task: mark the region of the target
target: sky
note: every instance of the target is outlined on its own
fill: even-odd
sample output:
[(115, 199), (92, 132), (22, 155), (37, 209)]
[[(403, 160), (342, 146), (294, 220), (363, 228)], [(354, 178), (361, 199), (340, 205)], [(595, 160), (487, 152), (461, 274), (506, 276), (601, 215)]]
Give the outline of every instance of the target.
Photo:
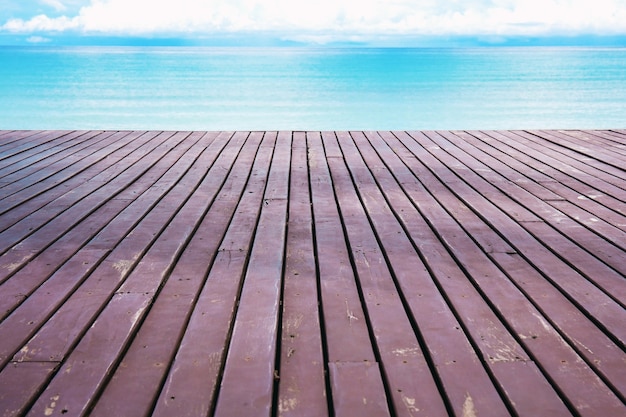
[(283, 44), (326, 45), (343, 44), (419, 46), (433, 44), (473, 43), (478, 44), (614, 44), (626, 47), (626, 0), (305, 0), (0, 0), (0, 44), (133, 44), (232, 45)]

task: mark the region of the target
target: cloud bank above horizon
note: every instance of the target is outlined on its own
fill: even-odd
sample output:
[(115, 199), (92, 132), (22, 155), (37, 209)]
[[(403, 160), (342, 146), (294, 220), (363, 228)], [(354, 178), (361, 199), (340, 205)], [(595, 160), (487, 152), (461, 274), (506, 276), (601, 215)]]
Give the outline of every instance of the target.
[(7, 35), (26, 36), (34, 41), (43, 41), (55, 36), (174, 37), (191, 39), (218, 36), (270, 36), (281, 40), (321, 44), (342, 41), (370, 41), (408, 37), (436, 37), (471, 36), (499, 38), (520, 36), (535, 37), (594, 35), (599, 36), (626, 36), (626, 0), (443, 0), (327, 0), (305, 1), (281, 0), (5, 0), (8, 4), (0, 14), (0, 34)]

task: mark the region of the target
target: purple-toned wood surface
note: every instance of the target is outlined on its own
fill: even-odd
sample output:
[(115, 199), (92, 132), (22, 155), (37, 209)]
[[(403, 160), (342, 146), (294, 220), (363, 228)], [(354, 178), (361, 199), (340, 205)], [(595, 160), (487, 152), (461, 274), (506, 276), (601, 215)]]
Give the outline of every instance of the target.
[(626, 416), (626, 130), (513, 131), (217, 132), (97, 131), (0, 131), (0, 416), (472, 416)]

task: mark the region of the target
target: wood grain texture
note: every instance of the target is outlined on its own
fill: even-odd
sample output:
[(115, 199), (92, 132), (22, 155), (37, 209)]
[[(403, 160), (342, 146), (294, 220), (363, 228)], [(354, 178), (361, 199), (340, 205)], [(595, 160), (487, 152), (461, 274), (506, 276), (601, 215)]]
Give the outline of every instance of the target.
[(408, 416), (626, 416), (626, 130), (516, 131), (218, 132), (96, 131), (0, 131), (0, 412), (4, 416), (233, 416)]

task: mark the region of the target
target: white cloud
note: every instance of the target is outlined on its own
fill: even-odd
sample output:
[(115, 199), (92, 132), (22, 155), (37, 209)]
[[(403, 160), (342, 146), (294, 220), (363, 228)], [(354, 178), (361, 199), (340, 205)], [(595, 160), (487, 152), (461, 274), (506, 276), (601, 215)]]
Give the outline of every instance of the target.
[(58, 12), (61, 12), (67, 10), (67, 7), (59, 0), (41, 0), (41, 3), (53, 8)]
[(21, 33), (50, 32), (60, 32), (80, 28), (81, 24), (78, 18), (69, 18), (65, 16), (55, 18), (51, 18), (42, 14), (34, 17), (29, 20), (25, 21), (21, 19), (11, 19), (2, 26), (2, 30), (10, 32)]
[[(22, 33), (77, 31), (90, 34), (195, 36), (217, 34), (267, 32), (291, 39), (310, 39), (327, 40), (412, 35), (485, 35), (489, 36), (575, 34), (626, 34), (626, 0), (473, 0), (469, 1), (405, 0), (320, 0), (313, 1), (276, 0), (93, 0), (82, 8), (76, 15), (51, 18), (41, 14), (28, 20), (12, 19), (0, 27), (4, 31)], [(41, 0), (50, 6), (58, 8), (65, 7), (60, 0)]]

